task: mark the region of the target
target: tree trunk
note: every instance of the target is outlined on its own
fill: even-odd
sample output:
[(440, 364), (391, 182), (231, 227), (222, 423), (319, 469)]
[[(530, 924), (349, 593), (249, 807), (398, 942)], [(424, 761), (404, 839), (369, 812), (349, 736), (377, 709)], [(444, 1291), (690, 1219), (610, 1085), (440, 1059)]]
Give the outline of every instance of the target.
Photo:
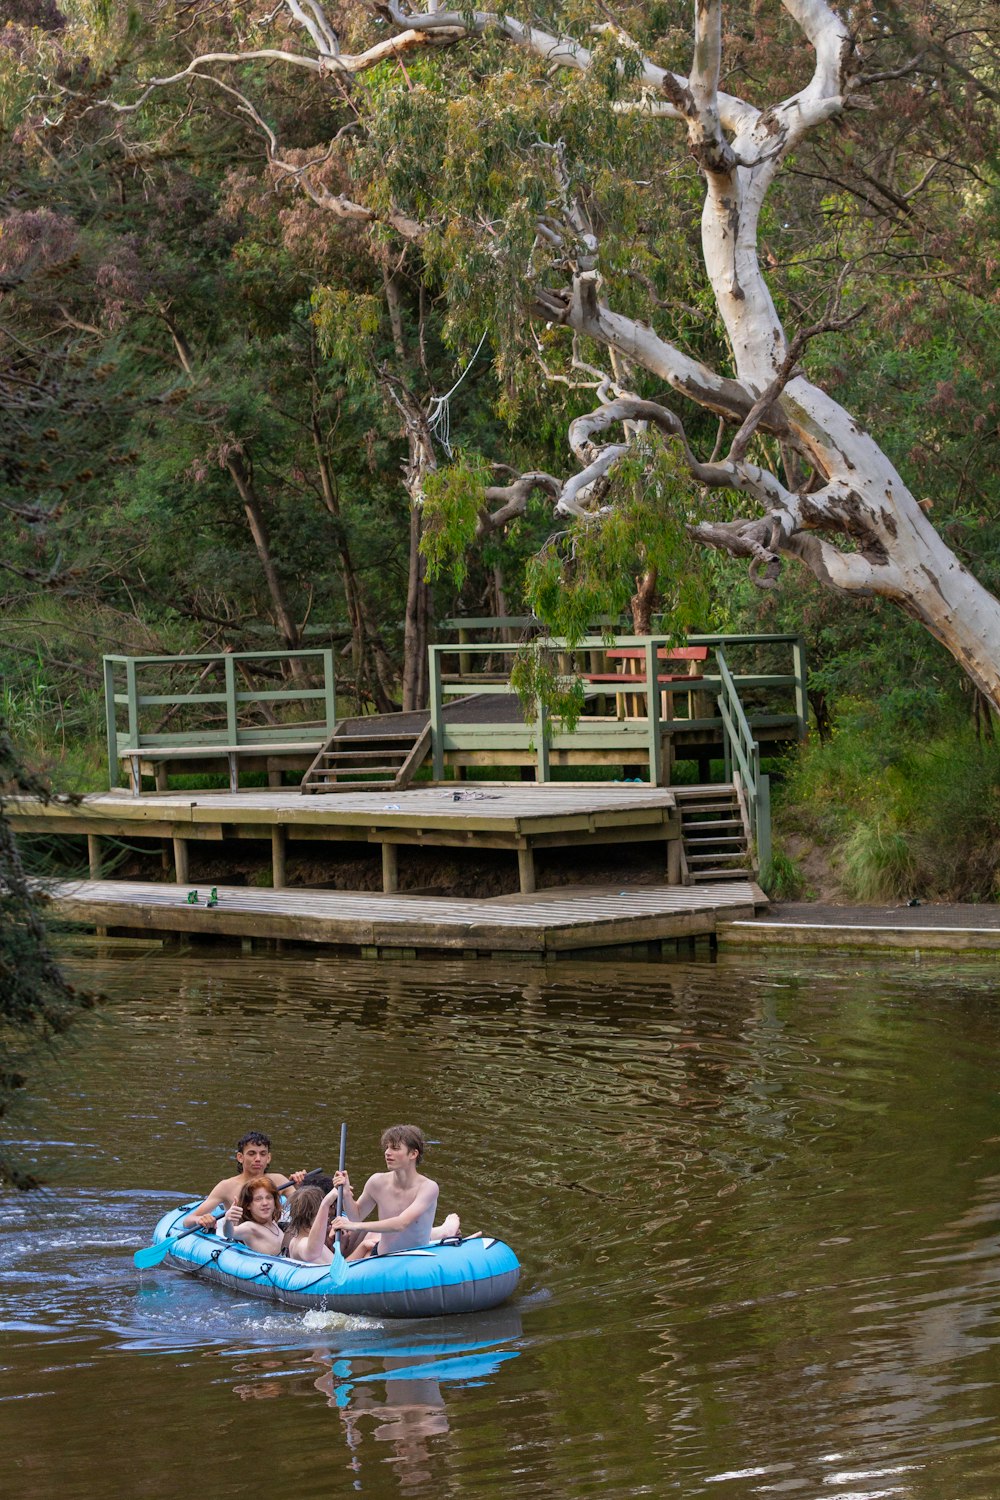
[(657, 569), (651, 569), (637, 581), (636, 592), (631, 602), (633, 629), (636, 635), (651, 635), (652, 614), (656, 596), (657, 576)]
[[(299, 650), (301, 645), (301, 633), (287, 604), (283, 587), (272, 557), (268, 533), (262, 509), (245, 464), (239, 453), (232, 453), (225, 464), (240, 496), (271, 598), (280, 631), (289, 650)], [(166, 307), (160, 307), (160, 314), (171, 336), (181, 368), (190, 379), (194, 380), (194, 357), (186, 337)], [(301, 683), (307, 682), (308, 676), (301, 661), (293, 661), (291, 665), (292, 676)]]
[[(425, 561), (420, 551), (422, 528), (421, 502), (424, 474), (436, 468), (432, 437), (420, 404), (401, 377), (383, 366), (380, 371), (381, 384), (387, 398), (397, 407), (403, 418), (409, 450), (405, 470), (410, 509), (407, 593), (404, 627), (403, 710), (408, 711), (424, 708), (427, 702), (429, 624), (431, 608)], [(406, 361), (402, 295), (398, 278), (384, 268), (383, 281), (394, 349), (401, 370)]]
[(429, 588), (425, 577), (426, 563), (419, 549), (422, 529), (422, 518), (419, 504), (411, 502), (410, 518), (408, 581), (404, 635), (403, 692), (403, 711), (426, 708), (427, 700), (427, 649), (429, 642)]
[[(227, 459), (226, 467), (241, 498), (281, 632), (289, 651), (297, 651), (301, 644), (301, 635), (286, 602), (283, 587), (272, 557), (268, 533), (261, 505), (242, 458), (234, 453)], [(292, 674), (298, 681), (306, 681), (306, 675), (301, 661), (292, 661)]]
[(394, 672), (380, 635), (372, 624), (360, 580), (356, 574), (340, 507), (336, 483), (330, 467), (319, 424), (318, 416), (314, 406), (311, 416), (311, 430), (319, 473), (324, 505), (336, 525), (336, 544), (341, 565), (341, 575), (351, 630), (356, 692), (359, 702), (364, 691), (368, 692), (377, 711), (381, 713), (394, 711), (397, 706), (394, 696)]

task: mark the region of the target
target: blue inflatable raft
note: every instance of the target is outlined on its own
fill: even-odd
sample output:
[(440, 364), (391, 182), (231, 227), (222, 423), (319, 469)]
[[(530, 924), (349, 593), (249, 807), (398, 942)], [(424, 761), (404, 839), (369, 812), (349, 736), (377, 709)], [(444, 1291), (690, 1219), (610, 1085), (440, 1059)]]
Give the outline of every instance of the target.
[(318, 1266), (278, 1256), (269, 1258), (235, 1240), (225, 1240), (210, 1231), (183, 1232), (183, 1218), (196, 1204), (192, 1203), (166, 1212), (155, 1227), (153, 1245), (177, 1236), (162, 1264), (248, 1294), (287, 1304), (376, 1317), (419, 1318), (483, 1311), (500, 1305), (512, 1295), (520, 1278), (520, 1265), (512, 1249), (501, 1240), (480, 1236), (434, 1244), (350, 1263), (339, 1260), (332, 1265)]

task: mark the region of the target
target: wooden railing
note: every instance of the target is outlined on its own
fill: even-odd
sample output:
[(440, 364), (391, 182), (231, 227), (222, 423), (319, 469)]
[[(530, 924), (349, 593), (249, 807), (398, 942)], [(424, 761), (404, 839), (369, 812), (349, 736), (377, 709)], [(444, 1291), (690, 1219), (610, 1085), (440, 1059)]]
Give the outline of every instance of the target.
[(724, 729), (725, 780), (733, 782), (743, 803), (747, 822), (756, 853), (755, 865), (759, 870), (771, 859), (770, 778), (761, 771), (759, 744), (753, 735), (722, 648), (717, 646), (716, 654), (720, 683), (718, 701)]
[[(120, 785), (119, 764), (122, 757), (145, 751), (164, 753), (171, 748), (205, 748), (259, 746), (263, 752), (271, 745), (311, 745), (332, 735), (336, 718), (334, 650), (317, 648), (296, 651), (224, 652), (181, 656), (105, 656), (103, 660), (110, 785)], [(266, 666), (270, 671), (267, 681), (281, 680), (280, 688), (256, 685), (253, 678)], [(320, 706), (322, 717), (305, 717), (306, 706)], [(152, 728), (145, 721), (149, 710), (159, 710)], [(192, 728), (182, 722), (189, 708), (194, 710)], [(187, 679), (180, 689), (175, 680), (179, 672)], [(119, 723), (119, 710), (124, 710), (124, 724)], [(301, 680), (289, 680), (294, 672)], [(214, 728), (206, 718), (218, 721)]]
[[(669, 652), (674, 641), (666, 635), (619, 635), (613, 644), (643, 651), (636, 683), (622, 679), (622, 691), (645, 699), (645, 714), (624, 721), (580, 719), (571, 737), (559, 723), (547, 724), (543, 714), (534, 725), (445, 724), (442, 711), (446, 700), (478, 694), (512, 694), (508, 678), (514, 656), (532, 646), (522, 643), (460, 639), (458, 643), (430, 647), (430, 704), (435, 776), (441, 778), (447, 750), (472, 750), (488, 735), (508, 749), (533, 747), (538, 778), (547, 780), (550, 747), (590, 746), (605, 753), (620, 748), (624, 762), (629, 762), (629, 750), (641, 746), (649, 762), (651, 782), (661, 777), (663, 735), (715, 731), (725, 744), (732, 742), (729, 724), (736, 725), (731, 709), (728, 723), (722, 712), (685, 719), (662, 714), (661, 707), (691, 693), (710, 696), (716, 705), (724, 693), (734, 694), (749, 727), (788, 732), (788, 738), (804, 738), (808, 727), (805, 656), (803, 639), (795, 634), (687, 635), (685, 646), (706, 646), (715, 656), (699, 679), (657, 682), (658, 652)], [(574, 644), (550, 638), (545, 642), (567, 683), (578, 678), (591, 698), (615, 695), (615, 686), (587, 687), (587, 679), (606, 666), (607, 637), (593, 634)], [(729, 654), (720, 659), (723, 647), (726, 653), (790, 654), (790, 671), (737, 671)], [(476, 620), (469, 627), (486, 628), (508, 622)], [(789, 708), (775, 712), (777, 696), (789, 699)], [(748, 709), (744, 697), (767, 700)], [(477, 670), (477, 664), (491, 665), (492, 671)]]

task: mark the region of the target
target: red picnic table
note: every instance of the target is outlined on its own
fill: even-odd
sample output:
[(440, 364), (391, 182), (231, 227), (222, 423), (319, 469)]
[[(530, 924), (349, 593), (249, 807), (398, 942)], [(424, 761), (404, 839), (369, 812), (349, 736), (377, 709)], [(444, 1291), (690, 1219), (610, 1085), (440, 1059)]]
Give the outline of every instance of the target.
[[(646, 650), (642, 647), (609, 648), (606, 653), (607, 659), (621, 664), (612, 672), (582, 674), (584, 681), (595, 685), (612, 684), (616, 687), (616, 712), (619, 718), (627, 716), (644, 717), (646, 694), (628, 690), (646, 686)], [(657, 661), (685, 663), (685, 671), (657, 673), (657, 683), (664, 685), (678, 682), (693, 683), (703, 681), (703, 673), (698, 670), (699, 663), (704, 663), (708, 656), (708, 646), (662, 647), (657, 649)], [(662, 692), (661, 697), (661, 719), (672, 719), (672, 692)], [(690, 697), (688, 703), (688, 716), (692, 717)]]

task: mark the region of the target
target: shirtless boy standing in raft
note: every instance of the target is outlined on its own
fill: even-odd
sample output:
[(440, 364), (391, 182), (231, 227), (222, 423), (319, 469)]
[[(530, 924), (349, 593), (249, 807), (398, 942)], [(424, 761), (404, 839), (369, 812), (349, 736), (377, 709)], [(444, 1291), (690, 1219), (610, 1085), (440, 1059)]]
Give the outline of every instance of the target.
[(266, 1171), (271, 1159), (271, 1143), (269, 1137), (259, 1131), (250, 1131), (236, 1145), (236, 1159), (241, 1168), (240, 1172), (219, 1182), (205, 1200), (186, 1215), (183, 1221), (185, 1227), (200, 1226), (210, 1230), (215, 1228), (214, 1210), (218, 1205), (228, 1210), (235, 1203), (241, 1192), (253, 1179), (266, 1175), (277, 1188), (294, 1188), (306, 1174), (302, 1171), (294, 1172), (290, 1179), (279, 1173), (271, 1173)]
[[(461, 1232), (458, 1215), (450, 1214), (442, 1225), (434, 1228), (434, 1219), (439, 1191), (437, 1183), (417, 1172), (426, 1145), (422, 1131), (414, 1125), (396, 1125), (386, 1129), (381, 1136), (387, 1171), (371, 1175), (365, 1185), (359, 1200), (355, 1201), (346, 1173), (334, 1176), (335, 1185), (344, 1187), (345, 1214), (332, 1220), (330, 1230), (360, 1230), (378, 1233), (380, 1237), (375, 1253), (386, 1254), (425, 1245), (435, 1240), (455, 1237)], [(363, 1222), (374, 1207), (380, 1216), (373, 1222)]]

